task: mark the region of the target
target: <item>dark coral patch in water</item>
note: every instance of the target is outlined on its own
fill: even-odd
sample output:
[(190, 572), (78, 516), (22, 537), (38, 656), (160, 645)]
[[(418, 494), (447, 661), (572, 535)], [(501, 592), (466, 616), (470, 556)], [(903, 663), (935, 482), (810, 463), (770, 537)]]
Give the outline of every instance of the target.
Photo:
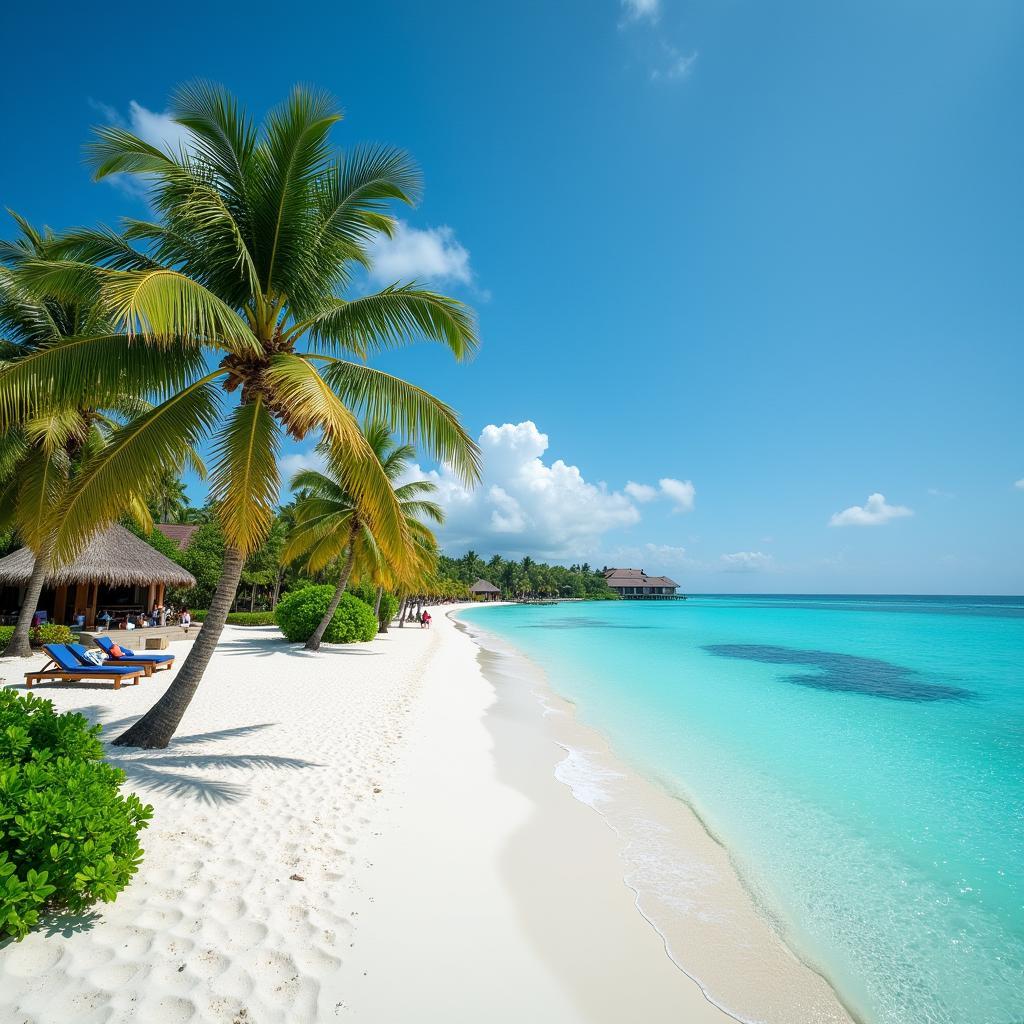
[(762, 645), (708, 645), (705, 650), (717, 656), (756, 661), (769, 664), (799, 665), (817, 669), (818, 673), (798, 673), (784, 677), (791, 683), (817, 689), (855, 693), (888, 699), (919, 702), (969, 699), (975, 695), (967, 690), (924, 681), (918, 672), (886, 661), (824, 651), (804, 650)]
[(589, 617), (570, 617), (547, 620), (530, 624), (527, 628), (548, 629), (584, 629), (588, 628), (645, 630), (659, 628), (651, 625), (641, 624), (633, 624), (610, 622), (599, 618)]

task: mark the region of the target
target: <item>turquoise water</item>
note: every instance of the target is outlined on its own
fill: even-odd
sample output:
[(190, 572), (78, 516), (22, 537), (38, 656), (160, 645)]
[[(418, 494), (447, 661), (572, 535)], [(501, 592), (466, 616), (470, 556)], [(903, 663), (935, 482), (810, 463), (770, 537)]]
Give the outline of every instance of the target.
[(796, 951), (824, 973), (859, 1017), (880, 1024), (1018, 1024), (1024, 1020), (1024, 598), (720, 597), (678, 602), (611, 602), (471, 609), (466, 617), (509, 641), (545, 669), (555, 690), (576, 703), (580, 720), (603, 731), (620, 756), (691, 803), (732, 854), (742, 876)]

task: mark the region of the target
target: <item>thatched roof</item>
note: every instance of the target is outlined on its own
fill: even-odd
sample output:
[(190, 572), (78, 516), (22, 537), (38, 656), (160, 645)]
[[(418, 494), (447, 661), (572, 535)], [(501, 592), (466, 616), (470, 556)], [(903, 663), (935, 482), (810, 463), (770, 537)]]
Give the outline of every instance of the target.
[(479, 578), (469, 589), (471, 593), (500, 593), (500, 589), (492, 584), (488, 581)]
[[(60, 568), (47, 577), (45, 584), (55, 586), (94, 582), (116, 585), (133, 585), (146, 586), (152, 582), (181, 586), (195, 586), (196, 580), (190, 573), (120, 525), (114, 525), (94, 538), (72, 563)], [(28, 581), (34, 566), (34, 556), (29, 548), (21, 548), (0, 560), (0, 585), (19, 585)]]
[(167, 538), (175, 543), (180, 550), (185, 550), (188, 546), (194, 535), (201, 527), (196, 524), (182, 524), (156, 523), (156, 528)]

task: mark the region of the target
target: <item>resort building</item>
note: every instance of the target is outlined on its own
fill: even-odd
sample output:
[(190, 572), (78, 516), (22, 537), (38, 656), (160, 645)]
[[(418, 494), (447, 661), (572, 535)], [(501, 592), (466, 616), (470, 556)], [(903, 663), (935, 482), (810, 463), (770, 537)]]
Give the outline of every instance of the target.
[(187, 548), (194, 535), (201, 527), (197, 524), (187, 524), (159, 523), (154, 526), (167, 538), (176, 544), (179, 549), (183, 551)]
[[(47, 578), (37, 608), (46, 614), (47, 621), (72, 625), (81, 614), (86, 629), (94, 629), (98, 617), (106, 613), (110, 622), (118, 622), (163, 605), (166, 586), (193, 587), (197, 582), (190, 573), (120, 525), (114, 525), (94, 538), (72, 563), (55, 569)], [(35, 557), (30, 548), (20, 548), (0, 560), (0, 612), (5, 620), (13, 621), (17, 614), (34, 567)]]
[(479, 579), (468, 589), (475, 600), (492, 601), (501, 600), (501, 593), (500, 589), (484, 579)]
[(665, 576), (648, 576), (644, 570), (629, 568), (605, 568), (604, 575), (607, 585), (623, 599), (670, 599), (678, 597), (677, 591), (679, 584)]

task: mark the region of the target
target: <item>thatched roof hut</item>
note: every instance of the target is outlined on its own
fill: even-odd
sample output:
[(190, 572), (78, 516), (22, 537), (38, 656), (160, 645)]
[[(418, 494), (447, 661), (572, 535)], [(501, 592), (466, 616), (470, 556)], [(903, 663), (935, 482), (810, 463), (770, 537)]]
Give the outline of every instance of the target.
[[(166, 586), (193, 587), (197, 582), (189, 572), (120, 525), (115, 525), (95, 537), (70, 564), (59, 567), (47, 577), (36, 609), (56, 623), (83, 622), (90, 630), (99, 621), (125, 621), (164, 605)], [(0, 559), (0, 600), (4, 617), (9, 621), (24, 599), (26, 585), (34, 568), (35, 558), (30, 549), (22, 548)]]
[(479, 578), (469, 589), (472, 595), (481, 597), (485, 600), (496, 600), (500, 598), (501, 594), (500, 589), (488, 581)]
[[(116, 524), (94, 538), (70, 564), (61, 567), (47, 577), (45, 584), (56, 587), (88, 583), (98, 583), (119, 586), (148, 586), (154, 583), (186, 587), (195, 586), (196, 580), (190, 573), (128, 530)], [(29, 548), (21, 548), (0, 560), (0, 586), (17, 586), (28, 582), (36, 559)]]

